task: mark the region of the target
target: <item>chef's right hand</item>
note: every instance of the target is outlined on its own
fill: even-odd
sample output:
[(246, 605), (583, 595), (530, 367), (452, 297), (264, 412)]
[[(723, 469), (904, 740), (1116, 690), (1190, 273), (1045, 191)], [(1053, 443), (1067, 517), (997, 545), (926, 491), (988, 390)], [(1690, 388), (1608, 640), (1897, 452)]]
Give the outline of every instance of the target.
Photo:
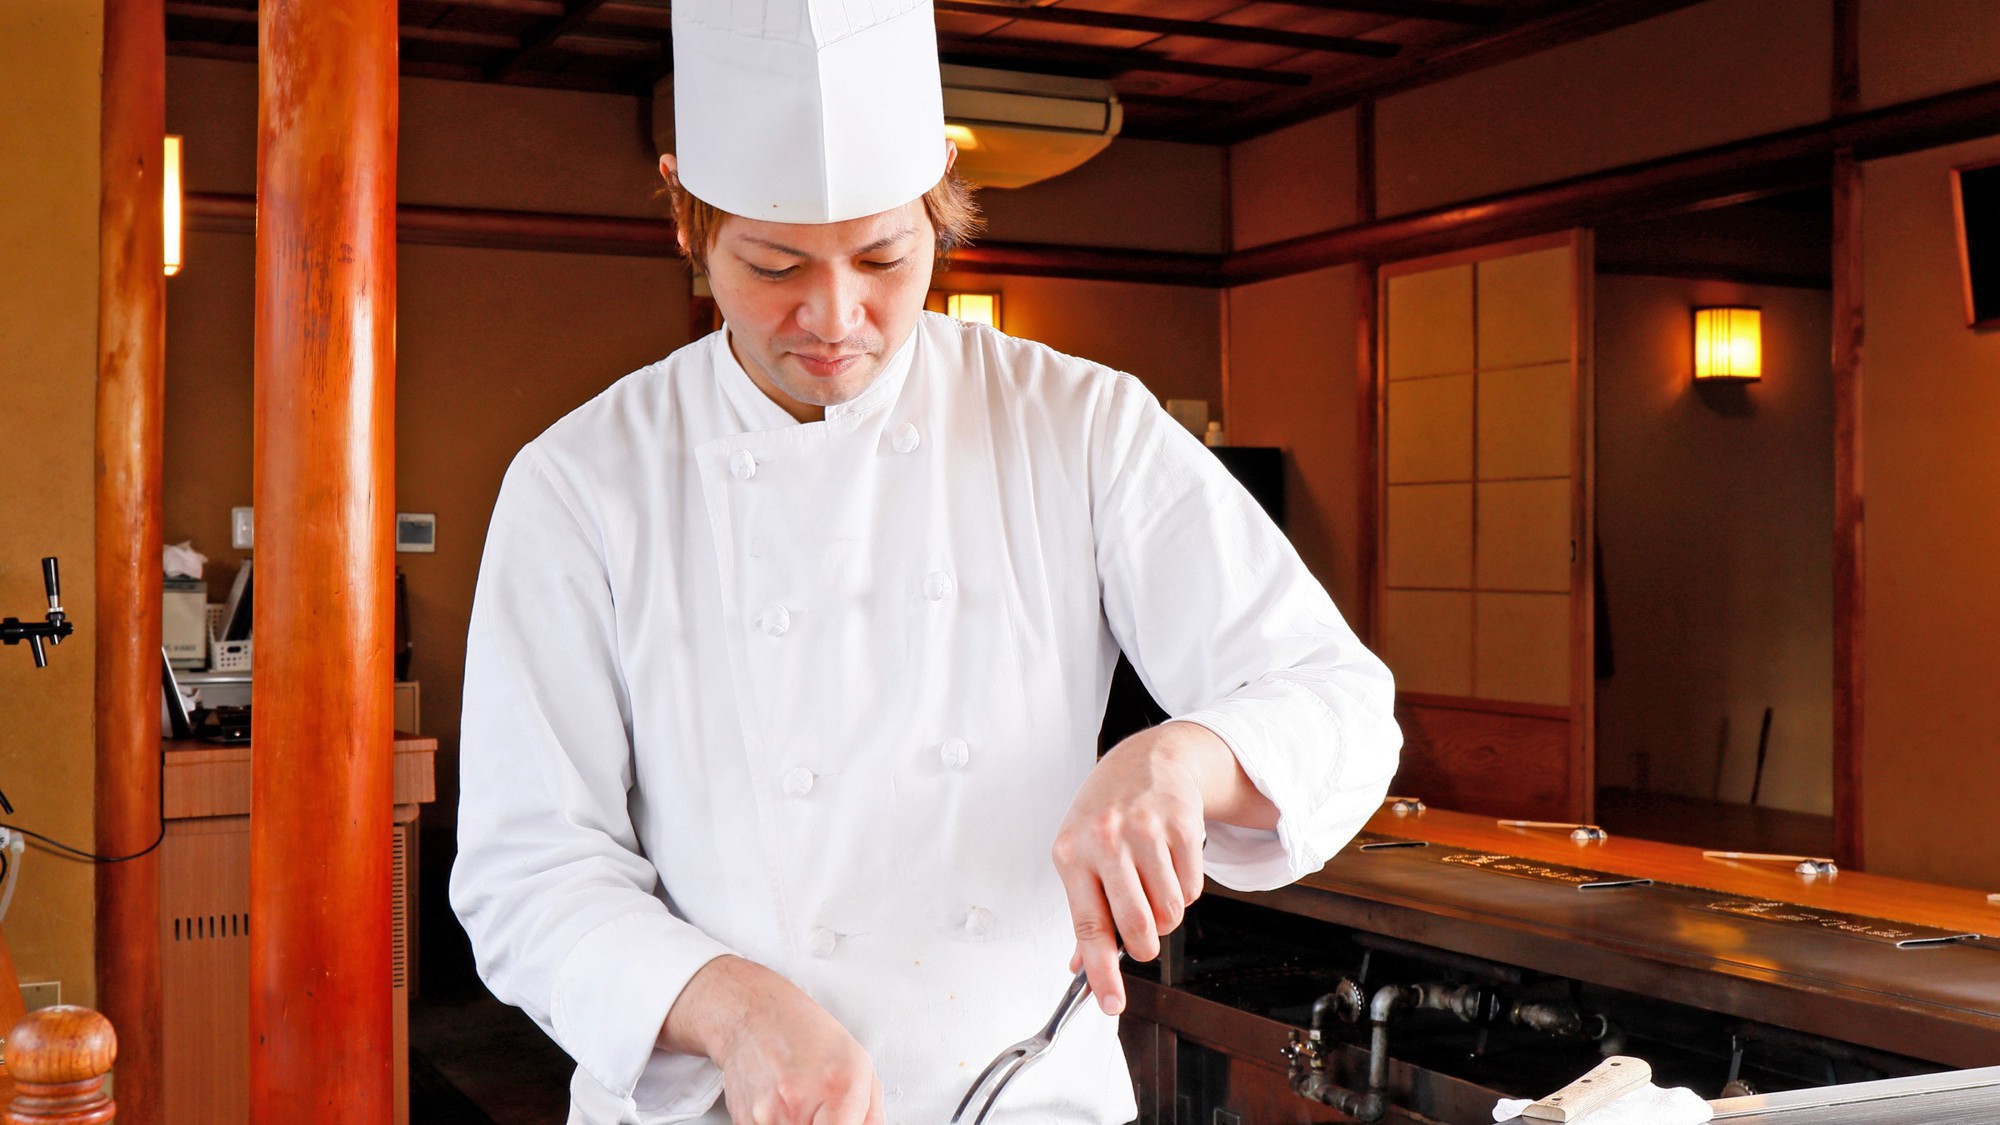
[(670, 1051), (707, 1056), (723, 1070), (724, 1090), (733, 1125), (886, 1125), (881, 1084), (865, 1051), (840, 1023), (789, 980), (760, 965), (734, 956), (711, 960), (692, 977), (673, 1006), (662, 1030), (660, 1045)]

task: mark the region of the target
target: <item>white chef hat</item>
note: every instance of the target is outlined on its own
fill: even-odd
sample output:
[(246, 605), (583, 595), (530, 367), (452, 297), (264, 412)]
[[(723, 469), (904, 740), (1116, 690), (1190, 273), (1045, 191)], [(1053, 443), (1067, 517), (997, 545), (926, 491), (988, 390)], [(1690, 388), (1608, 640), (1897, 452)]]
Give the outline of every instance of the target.
[(676, 141), (679, 180), (688, 193), (729, 214), (788, 223), (824, 223), (848, 220), (892, 209), (925, 194), (945, 173), (944, 121), (933, 11), (929, 0), (676, 0), (672, 7)]

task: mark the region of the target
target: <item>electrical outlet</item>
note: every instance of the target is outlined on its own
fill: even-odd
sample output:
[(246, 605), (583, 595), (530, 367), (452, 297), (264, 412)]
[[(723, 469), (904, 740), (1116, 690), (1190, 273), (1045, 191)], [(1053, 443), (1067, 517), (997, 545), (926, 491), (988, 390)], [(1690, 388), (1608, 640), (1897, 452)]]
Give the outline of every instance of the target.
[(59, 981), (21, 983), (20, 989), (26, 1010), (33, 1011), (56, 1006), (61, 1003), (61, 986)]
[(254, 530), (253, 507), (244, 506), (231, 508), (231, 541), (233, 549), (244, 550), (253, 549), (254, 539)]

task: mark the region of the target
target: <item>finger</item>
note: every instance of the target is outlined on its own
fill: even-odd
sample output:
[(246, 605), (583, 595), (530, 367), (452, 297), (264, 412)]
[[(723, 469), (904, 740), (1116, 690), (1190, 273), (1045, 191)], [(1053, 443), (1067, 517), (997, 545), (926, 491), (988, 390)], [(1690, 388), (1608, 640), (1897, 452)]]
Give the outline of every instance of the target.
[(1125, 949), (1135, 960), (1150, 961), (1159, 954), (1159, 940), (1152, 909), (1137, 871), (1127, 860), (1101, 876), (1105, 896)]
[(1200, 833), (1192, 828), (1170, 831), (1172, 864), (1181, 890), (1183, 905), (1191, 904), (1199, 898), (1204, 886), (1203, 849), (1205, 842)]
[(1137, 873), (1157, 934), (1164, 936), (1177, 928), (1182, 920), (1185, 906), (1182, 889), (1182, 880), (1166, 842), (1162, 840), (1136, 851), (1134, 857)]
[(1123, 991), (1118, 969), (1118, 952), (1111, 912), (1098, 879), (1090, 871), (1070, 869), (1060, 871), (1068, 901), (1077, 943), (1071, 971), (1084, 970), (1100, 1006), (1107, 1014), (1116, 1015), (1123, 1007)]
[(871, 1081), (867, 1084), (849, 1083), (844, 1088), (829, 1092), (810, 1117), (810, 1125), (865, 1125), (874, 1106)]
[(886, 1113), (884, 1101), (884, 1093), (879, 1079), (872, 1083), (871, 1095), (867, 1114), (864, 1120), (864, 1125), (887, 1125)]

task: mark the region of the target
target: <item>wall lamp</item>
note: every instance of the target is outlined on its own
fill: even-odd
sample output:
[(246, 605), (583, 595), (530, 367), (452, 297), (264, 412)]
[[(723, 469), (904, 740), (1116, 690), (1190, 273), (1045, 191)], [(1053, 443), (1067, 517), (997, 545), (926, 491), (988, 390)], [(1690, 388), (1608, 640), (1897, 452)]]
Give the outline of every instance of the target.
[(1694, 376), (1697, 382), (1710, 380), (1744, 382), (1761, 379), (1761, 309), (1754, 307), (1706, 307), (1694, 309)]
[(163, 204), (164, 268), (166, 276), (174, 276), (181, 270), (183, 258), (182, 249), (182, 136), (168, 134), (164, 139), (164, 195)]
[(1000, 294), (993, 292), (952, 292), (945, 295), (945, 311), (952, 317), (963, 321), (985, 325), (996, 329), (1000, 328)]

